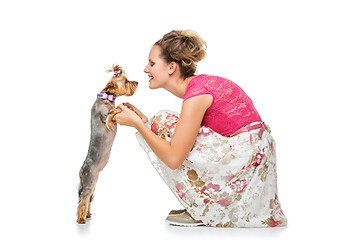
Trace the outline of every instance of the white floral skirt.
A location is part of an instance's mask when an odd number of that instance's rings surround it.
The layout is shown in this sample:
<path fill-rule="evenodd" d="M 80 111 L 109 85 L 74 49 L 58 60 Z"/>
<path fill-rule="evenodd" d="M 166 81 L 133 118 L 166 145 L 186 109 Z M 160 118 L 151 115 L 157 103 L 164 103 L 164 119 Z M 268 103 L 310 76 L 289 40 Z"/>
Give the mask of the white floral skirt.
<path fill-rule="evenodd" d="M 151 162 L 157 171 L 184 207 L 194 219 L 200 220 L 208 226 L 225 227 L 278 227 L 287 225 L 287 220 L 281 208 L 277 192 L 276 156 L 275 151 L 275 142 L 270 133 L 269 127 L 263 134 L 261 138 L 258 136 L 259 128 L 233 137 L 225 137 L 204 126 L 200 130 L 194 146 L 184 163 L 177 170 L 171 170 L 155 155 L 140 134 L 136 133 L 137 139 L 148 155 Z M 147 124 L 150 129 L 163 139 L 170 141 L 175 129 L 179 114 L 164 109 L 154 116 Z"/>

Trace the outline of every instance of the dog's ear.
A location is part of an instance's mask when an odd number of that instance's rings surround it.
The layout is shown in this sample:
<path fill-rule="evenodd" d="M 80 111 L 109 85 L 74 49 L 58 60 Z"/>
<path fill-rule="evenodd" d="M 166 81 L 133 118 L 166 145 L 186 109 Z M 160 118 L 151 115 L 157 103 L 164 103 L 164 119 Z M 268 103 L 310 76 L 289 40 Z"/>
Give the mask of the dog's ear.
<path fill-rule="evenodd" d="M 110 81 L 102 91 L 103 92 L 104 92 L 111 95 L 111 94 L 115 95 L 116 91 L 117 85 L 114 81 Z"/>

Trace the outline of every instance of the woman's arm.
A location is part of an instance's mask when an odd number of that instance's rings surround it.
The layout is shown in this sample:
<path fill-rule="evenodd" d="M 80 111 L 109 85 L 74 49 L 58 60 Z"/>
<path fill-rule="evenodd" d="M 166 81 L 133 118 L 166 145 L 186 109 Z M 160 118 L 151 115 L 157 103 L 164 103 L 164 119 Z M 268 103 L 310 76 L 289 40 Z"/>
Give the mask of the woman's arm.
<path fill-rule="evenodd" d="M 170 169 L 174 170 L 180 166 L 186 158 L 191 150 L 192 147 L 195 142 L 205 111 L 212 105 L 212 96 L 208 94 L 201 95 L 188 99 L 183 103 L 181 113 L 174 132 L 170 142 L 167 141 L 161 138 L 150 130 L 142 121 L 135 121 L 134 126 L 143 137 L 157 157 L 167 165 Z"/>
<path fill-rule="evenodd" d="M 123 105 L 127 107 L 131 110 L 133 111 L 141 118 L 144 123 L 147 123 L 148 122 L 148 118 L 139 110 L 136 107 L 129 103 L 123 103 Z"/>

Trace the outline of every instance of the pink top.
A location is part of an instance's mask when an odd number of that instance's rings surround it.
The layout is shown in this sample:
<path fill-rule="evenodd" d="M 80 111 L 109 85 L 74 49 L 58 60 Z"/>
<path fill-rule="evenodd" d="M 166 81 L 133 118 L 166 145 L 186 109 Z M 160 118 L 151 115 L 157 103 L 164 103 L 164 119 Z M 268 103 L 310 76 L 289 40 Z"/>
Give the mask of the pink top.
<path fill-rule="evenodd" d="M 210 128 L 216 132 L 224 136 L 228 136 L 235 132 L 239 129 L 253 122 L 262 122 L 262 121 L 250 98 L 246 94 L 237 84 L 227 79 L 203 74 L 195 77 L 190 81 L 186 89 L 183 101 L 196 96 L 206 94 L 211 94 L 213 98 L 212 104 L 205 113 L 202 123 L 202 125 Z"/>

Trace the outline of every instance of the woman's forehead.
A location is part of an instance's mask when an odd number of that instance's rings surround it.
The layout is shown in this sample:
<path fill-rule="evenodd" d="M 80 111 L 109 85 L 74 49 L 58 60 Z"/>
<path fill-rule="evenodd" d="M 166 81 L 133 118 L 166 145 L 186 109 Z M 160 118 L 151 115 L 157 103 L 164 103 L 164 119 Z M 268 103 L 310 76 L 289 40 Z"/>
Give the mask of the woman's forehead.
<path fill-rule="evenodd" d="M 155 45 L 151 48 L 149 56 L 149 61 L 150 59 L 159 58 L 159 56 L 161 52 L 161 48 L 159 46 Z"/>

